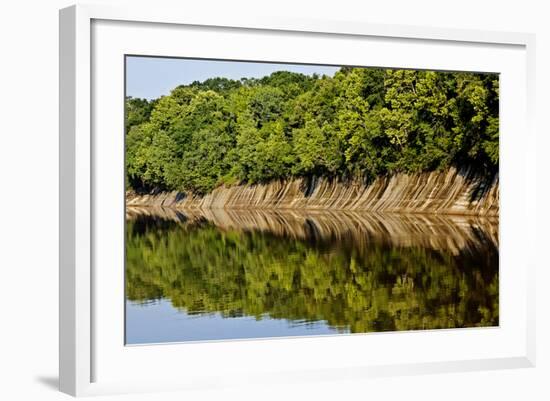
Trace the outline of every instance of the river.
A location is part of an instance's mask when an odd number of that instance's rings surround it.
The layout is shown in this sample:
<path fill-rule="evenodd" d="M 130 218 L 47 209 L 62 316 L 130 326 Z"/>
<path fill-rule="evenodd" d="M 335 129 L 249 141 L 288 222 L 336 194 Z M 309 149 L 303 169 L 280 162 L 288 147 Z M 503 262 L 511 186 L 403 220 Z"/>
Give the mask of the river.
<path fill-rule="evenodd" d="M 276 337 L 495 326 L 499 324 L 498 290 L 499 286 L 498 218 L 436 215 L 376 214 L 362 212 L 235 210 L 216 209 L 187 211 L 174 209 L 127 207 L 126 228 L 126 344 L 136 344 Z"/>

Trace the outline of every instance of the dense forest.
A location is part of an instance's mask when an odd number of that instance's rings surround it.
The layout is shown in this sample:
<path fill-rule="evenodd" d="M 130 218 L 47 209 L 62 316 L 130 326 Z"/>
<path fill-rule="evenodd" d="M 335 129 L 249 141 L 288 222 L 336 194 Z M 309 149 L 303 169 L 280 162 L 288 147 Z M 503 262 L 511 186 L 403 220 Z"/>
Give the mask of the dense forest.
<path fill-rule="evenodd" d="M 472 166 L 481 173 L 494 173 L 498 168 L 499 151 L 498 74 L 375 69 L 343 67 L 332 77 L 280 71 L 259 79 L 232 80 L 224 78 L 215 78 L 176 87 L 170 94 L 151 101 L 128 97 L 126 101 L 126 158 L 127 188 L 142 192 L 154 189 L 188 191 L 203 195 L 219 185 L 262 182 L 284 178 L 306 176 L 326 176 L 340 179 L 355 178 L 370 180 L 378 176 L 398 172 L 416 172 L 443 169 L 453 166 Z"/>

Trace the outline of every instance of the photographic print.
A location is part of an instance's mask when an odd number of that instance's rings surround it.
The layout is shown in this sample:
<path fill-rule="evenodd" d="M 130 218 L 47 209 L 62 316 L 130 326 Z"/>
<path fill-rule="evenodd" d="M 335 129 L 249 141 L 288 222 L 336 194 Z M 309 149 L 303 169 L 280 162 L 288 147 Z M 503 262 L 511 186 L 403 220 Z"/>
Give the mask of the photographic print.
<path fill-rule="evenodd" d="M 365 66 L 334 66 L 136 56 L 126 56 L 125 125 L 125 288 L 126 304 L 125 341 L 127 345 L 195 341 L 207 341 L 499 326 L 499 74 L 380 68 Z"/>

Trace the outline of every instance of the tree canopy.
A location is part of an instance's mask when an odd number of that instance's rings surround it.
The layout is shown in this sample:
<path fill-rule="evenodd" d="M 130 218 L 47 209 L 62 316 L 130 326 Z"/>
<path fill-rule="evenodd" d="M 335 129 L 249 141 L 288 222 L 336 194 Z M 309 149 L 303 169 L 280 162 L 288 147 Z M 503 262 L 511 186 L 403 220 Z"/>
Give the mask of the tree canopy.
<path fill-rule="evenodd" d="M 473 166 L 481 172 L 493 172 L 498 169 L 499 151 L 499 76 L 492 74 L 342 67 L 334 76 L 311 76 L 285 71 L 279 71 L 260 79 L 253 78 L 237 80 L 217 77 L 176 87 L 169 95 L 151 101 L 133 98 L 126 99 L 126 170 L 128 187 L 137 190 L 157 189 L 187 191 L 203 195 L 221 184 L 254 183 L 300 176 L 324 176 L 370 180 L 378 176 L 398 172 L 409 173 L 442 169 L 452 166 Z"/>

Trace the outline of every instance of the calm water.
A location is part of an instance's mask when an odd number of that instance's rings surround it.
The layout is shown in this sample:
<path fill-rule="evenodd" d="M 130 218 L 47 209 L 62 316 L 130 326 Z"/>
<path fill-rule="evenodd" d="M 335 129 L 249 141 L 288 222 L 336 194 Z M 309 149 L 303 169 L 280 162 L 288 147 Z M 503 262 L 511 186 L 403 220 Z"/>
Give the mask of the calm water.
<path fill-rule="evenodd" d="M 324 212 L 209 211 L 198 213 L 177 212 L 169 209 L 129 209 L 127 213 L 126 278 L 126 343 L 130 344 L 351 333 L 488 326 L 498 325 L 498 220 L 457 217 L 441 217 Z"/>

